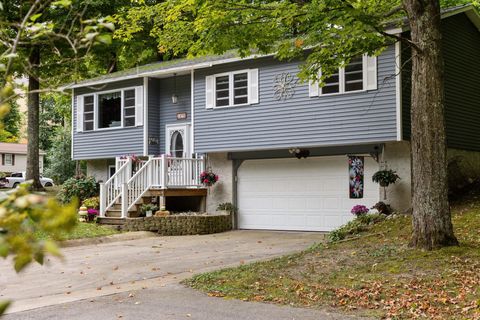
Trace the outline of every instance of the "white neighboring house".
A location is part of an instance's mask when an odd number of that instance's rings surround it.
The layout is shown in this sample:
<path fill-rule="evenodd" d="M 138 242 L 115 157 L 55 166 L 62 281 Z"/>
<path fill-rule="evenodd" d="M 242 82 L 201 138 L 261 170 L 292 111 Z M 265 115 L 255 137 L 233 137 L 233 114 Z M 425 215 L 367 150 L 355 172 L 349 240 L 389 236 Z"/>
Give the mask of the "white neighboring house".
<path fill-rule="evenodd" d="M 0 143 L 0 151 L 1 157 L 0 168 L 0 172 L 6 173 L 7 175 L 14 172 L 19 172 L 26 171 L 27 161 L 27 144 L 15 143 Z M 40 149 L 39 165 L 40 169 L 40 173 L 43 173 L 43 167 L 45 152 Z"/>

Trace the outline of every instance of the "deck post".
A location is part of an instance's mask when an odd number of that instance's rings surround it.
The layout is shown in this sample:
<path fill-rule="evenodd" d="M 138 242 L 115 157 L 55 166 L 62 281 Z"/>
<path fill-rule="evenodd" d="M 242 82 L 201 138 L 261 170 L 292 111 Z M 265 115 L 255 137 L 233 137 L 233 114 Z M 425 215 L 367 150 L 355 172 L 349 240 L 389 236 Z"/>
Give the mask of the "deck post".
<path fill-rule="evenodd" d="M 100 217 L 104 217 L 105 216 L 106 206 L 106 196 L 105 191 L 106 191 L 104 182 L 100 182 L 99 186 L 100 188 Z"/>
<path fill-rule="evenodd" d="M 123 183 L 121 186 L 121 218 L 125 218 L 127 217 L 128 207 L 128 185 L 127 183 Z"/>
<path fill-rule="evenodd" d="M 152 161 L 149 157 L 149 160 L 143 165 L 147 165 L 147 187 L 150 188 L 152 187 L 153 181 L 153 172 L 152 167 L 153 159 Z"/>
<path fill-rule="evenodd" d="M 168 182 L 168 165 L 167 156 L 164 154 L 162 154 L 161 159 L 161 164 L 162 162 L 161 169 L 161 181 L 162 187 L 164 190 L 167 186 Z"/>
<path fill-rule="evenodd" d="M 133 162 L 131 157 L 129 157 L 128 156 L 127 161 L 129 164 L 126 168 L 126 176 L 123 182 L 121 183 L 128 182 L 132 176 L 132 168 Z"/>

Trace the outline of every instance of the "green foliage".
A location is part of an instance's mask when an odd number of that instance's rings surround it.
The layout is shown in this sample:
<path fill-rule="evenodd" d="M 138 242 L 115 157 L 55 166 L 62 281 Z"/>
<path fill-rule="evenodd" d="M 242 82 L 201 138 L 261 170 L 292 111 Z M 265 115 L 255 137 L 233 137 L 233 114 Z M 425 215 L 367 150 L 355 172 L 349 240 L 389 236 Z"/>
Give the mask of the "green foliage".
<path fill-rule="evenodd" d="M 344 239 L 350 235 L 355 235 L 368 230 L 370 227 L 372 225 L 382 221 L 385 219 L 385 215 L 381 214 L 364 214 L 358 216 L 353 220 L 342 226 L 332 231 L 328 235 L 329 241 L 334 242 L 339 241 Z"/>
<path fill-rule="evenodd" d="M 21 184 L 20 187 L 9 192 L 0 202 L 0 230 L 4 231 L 0 234 L 0 256 L 4 258 L 13 254 L 14 267 L 17 272 L 21 271 L 27 265 L 34 260 L 39 263 L 43 264 L 45 254 L 51 254 L 56 256 L 60 256 L 59 248 L 51 240 L 39 241 L 35 236 L 35 232 L 39 231 L 54 236 L 63 231 L 71 230 L 76 225 L 76 203 L 72 203 L 66 206 L 60 205 L 55 199 L 46 197 L 42 195 L 29 193 L 28 188 L 28 184 Z"/>
<path fill-rule="evenodd" d="M 94 177 L 79 176 L 71 178 L 65 181 L 58 195 L 61 202 L 66 203 L 70 202 L 74 199 L 77 199 L 81 202 L 86 199 L 92 197 L 98 196 L 99 188 Z"/>
<path fill-rule="evenodd" d="M 152 38 L 156 40 L 158 50 L 163 57 L 168 59 L 180 56 L 200 56 L 210 54 L 220 54 L 236 49 L 241 56 L 260 53 L 265 54 L 276 53 L 277 58 L 287 60 L 294 58 L 306 59 L 299 75 L 304 79 L 318 77 L 318 71 L 321 65 L 322 70 L 321 81 L 336 71 L 338 67 L 348 63 L 350 59 L 364 53 L 378 54 L 388 45 L 398 40 L 393 36 L 382 32 L 387 28 L 394 28 L 403 23 L 403 19 L 397 19 L 406 15 L 399 0 L 386 0 L 380 1 L 362 0 L 358 1 L 328 0 L 299 1 L 295 0 L 282 1 L 218 0 L 168 0 L 160 2 L 139 2 L 127 10 L 121 10 L 113 16 L 118 27 L 115 31 L 114 38 L 121 39 L 127 43 L 138 38 L 145 39 Z M 442 0 L 442 6 L 448 6 L 466 3 L 468 0 Z"/>
<path fill-rule="evenodd" d="M 12 101 L 8 106 L 8 112 L 3 118 L 3 128 L 0 132 L 0 142 L 18 142 L 20 135 L 20 131 L 22 124 L 22 116 L 19 110 L 18 102 Z"/>
<path fill-rule="evenodd" d="M 390 169 L 388 170 L 380 170 L 374 173 L 372 177 L 372 181 L 381 185 L 379 186 L 385 187 L 390 186 L 388 185 L 393 184 L 401 178 L 395 173 L 397 172 Z"/>
<path fill-rule="evenodd" d="M 86 199 L 82 202 L 82 206 L 84 206 L 88 208 L 97 209 L 99 209 L 100 201 L 98 196 L 94 197 L 91 197 Z"/>
<path fill-rule="evenodd" d="M 158 206 L 155 206 L 157 205 L 150 203 L 146 203 L 148 204 L 143 204 L 141 207 L 141 211 L 142 213 L 146 213 L 146 212 L 150 211 L 154 212 L 158 210 Z"/>
<path fill-rule="evenodd" d="M 224 202 L 226 203 L 222 203 L 218 204 L 217 209 L 215 210 L 220 211 L 226 211 L 230 213 L 234 213 L 238 210 L 233 204 L 229 202 Z"/>
<path fill-rule="evenodd" d="M 68 179 L 75 175 L 75 161 L 71 160 L 70 150 L 71 152 L 71 139 L 70 126 L 64 127 L 66 128 L 61 127 L 54 131 L 54 135 L 51 147 L 47 150 L 47 155 L 45 163 L 45 167 L 44 175 L 53 179 L 56 184 L 63 184 Z"/>
<path fill-rule="evenodd" d="M 61 241 L 77 239 L 91 238 L 107 236 L 119 233 L 119 231 L 113 229 L 108 227 L 93 223 L 77 223 L 73 229 L 67 232 L 63 232 L 63 231 L 56 235 L 55 234 L 56 238 L 52 238 L 53 235 L 42 232 L 36 232 L 36 238 L 44 240 L 54 240 Z"/>

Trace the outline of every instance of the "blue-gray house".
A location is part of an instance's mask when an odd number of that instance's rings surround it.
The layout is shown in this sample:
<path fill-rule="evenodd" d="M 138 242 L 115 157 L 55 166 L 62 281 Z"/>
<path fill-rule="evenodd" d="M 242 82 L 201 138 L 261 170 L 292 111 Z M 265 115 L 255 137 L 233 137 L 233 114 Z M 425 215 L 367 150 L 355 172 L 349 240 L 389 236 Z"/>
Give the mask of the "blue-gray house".
<path fill-rule="evenodd" d="M 272 56 L 254 56 L 241 59 L 233 54 L 155 63 L 70 85 L 72 92 L 72 159 L 87 160 L 87 172 L 101 182 L 101 212 L 103 216 L 122 218 L 136 216 L 139 203 L 146 197 L 159 196 L 168 210 L 204 209 L 212 213 L 220 202 L 233 202 L 239 209 L 235 219 L 236 227 L 248 229 L 310 230 L 329 231 L 351 219 L 350 209 L 357 204 L 372 206 L 383 198 L 378 185 L 372 182 L 373 173 L 384 167 L 396 170 L 401 178 L 400 182 L 389 188 L 387 200 L 396 210 L 402 211 L 410 209 L 410 197 L 409 90 L 410 86 L 409 49 L 398 43 L 387 48 L 378 57 L 360 56 L 327 80 L 323 88 L 314 83 L 302 83 L 297 77 L 299 61 L 278 61 Z M 450 157 L 473 158 L 480 152 L 480 16 L 470 5 L 446 11 L 443 18 L 445 67 L 447 132 Z M 200 177 L 203 170 L 219 175 L 219 181 L 207 189 Z"/>

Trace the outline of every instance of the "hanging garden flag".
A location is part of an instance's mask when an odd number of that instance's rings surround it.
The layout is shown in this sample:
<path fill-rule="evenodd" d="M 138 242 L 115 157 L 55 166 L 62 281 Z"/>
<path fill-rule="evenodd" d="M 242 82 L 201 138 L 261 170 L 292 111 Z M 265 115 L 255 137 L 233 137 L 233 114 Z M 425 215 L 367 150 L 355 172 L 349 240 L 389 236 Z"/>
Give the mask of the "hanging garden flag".
<path fill-rule="evenodd" d="M 351 199 L 356 199 L 363 198 L 364 188 L 364 156 L 348 156 L 349 164 L 349 195 Z"/>

